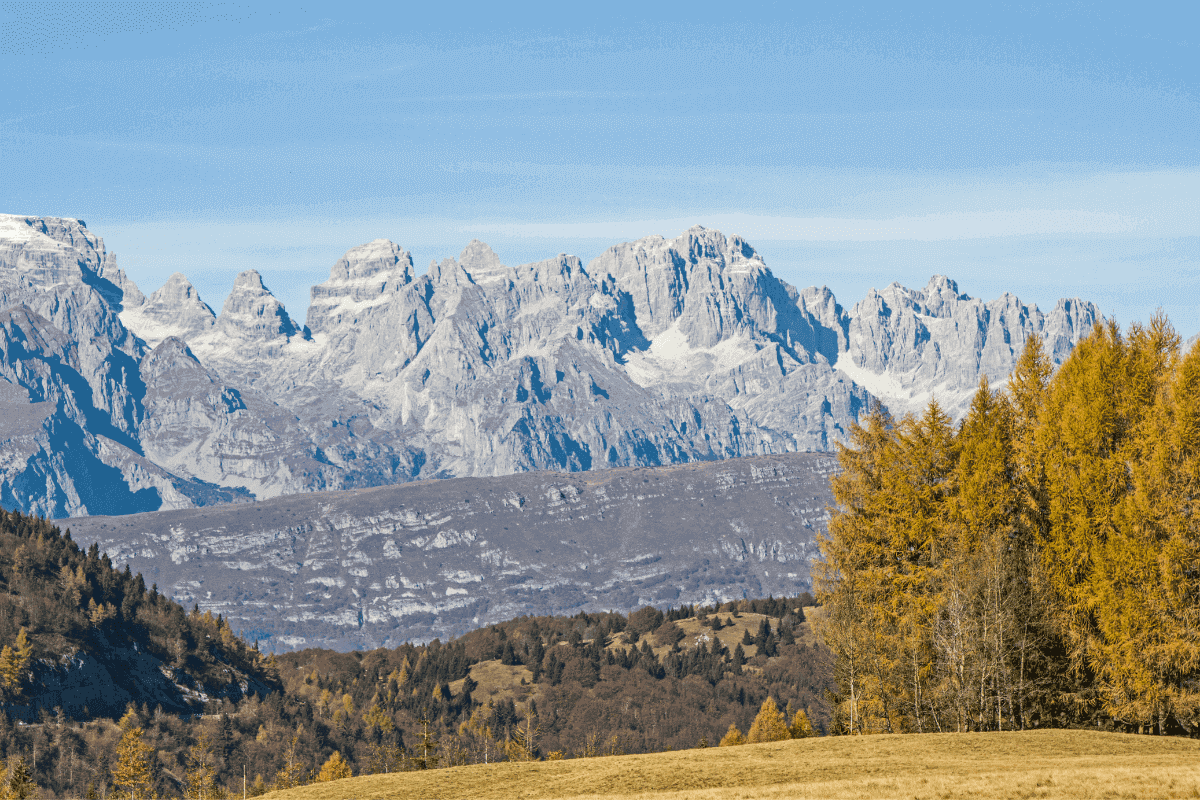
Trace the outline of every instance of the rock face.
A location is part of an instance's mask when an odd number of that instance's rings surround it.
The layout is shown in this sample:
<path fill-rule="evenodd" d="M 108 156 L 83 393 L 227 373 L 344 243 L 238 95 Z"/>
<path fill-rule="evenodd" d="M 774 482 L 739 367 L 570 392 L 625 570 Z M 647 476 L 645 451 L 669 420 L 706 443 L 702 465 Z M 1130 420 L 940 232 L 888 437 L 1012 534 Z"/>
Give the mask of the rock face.
<path fill-rule="evenodd" d="M 295 495 L 247 505 L 71 520 L 76 541 L 98 541 L 118 566 L 124 562 L 186 606 L 197 603 L 277 651 L 310 645 L 352 650 L 455 635 L 522 614 L 571 614 L 582 611 L 796 594 L 810 587 L 809 565 L 831 501 L 828 480 L 837 463 L 829 454 L 789 454 L 651 468 L 619 468 L 570 473 L 538 472 L 491 478 L 464 478 L 342 492 Z"/>
<path fill-rule="evenodd" d="M 216 690 L 201 685 L 182 669 L 174 668 L 136 646 L 113 646 L 100 634 L 96 634 L 87 649 L 65 654 L 56 660 L 42 658 L 32 664 L 28 705 L 8 704 L 4 712 L 25 722 L 37 722 L 44 710 L 59 709 L 70 718 L 120 717 L 130 702 L 145 704 L 178 714 L 194 714 L 202 710 L 207 702 L 223 699 L 238 700 L 248 693 L 266 696 L 272 689 L 245 673 L 235 673 L 241 682 Z"/>
<path fill-rule="evenodd" d="M 921 292 L 894 285 L 870 295 L 847 313 L 827 288 L 797 289 L 778 279 L 745 240 L 697 227 L 671 240 L 656 236 L 614 246 L 587 265 L 568 255 L 511 267 L 478 240 L 417 276 L 409 252 L 384 239 L 355 247 L 334 265 L 328 281 L 313 288 L 306 326 L 294 321 L 253 270 L 240 274 L 218 317 L 178 273 L 147 299 L 119 269 L 101 241 L 79 220 L 0 215 L 1 402 L 13 410 L 0 425 L 0 503 L 57 517 L 177 508 L 306 492 L 372 487 L 434 477 L 503 475 L 534 470 L 582 471 L 830 449 L 876 397 L 896 412 L 918 409 L 931 395 L 960 415 L 981 375 L 1003 382 L 1028 334 L 1041 336 L 1059 361 L 1100 316 L 1089 302 L 1066 300 L 1047 315 L 1008 295 L 987 303 L 961 295 L 953 282 L 938 276 Z"/>
<path fill-rule="evenodd" d="M 1041 337 L 1054 364 L 1062 364 L 1080 338 L 1086 335 L 1100 318 L 1095 305 L 1077 300 L 1061 300 L 1048 315 L 1022 303 L 1010 293 L 988 303 L 959 293 L 957 283 L 942 276 L 934 276 L 923 291 L 912 291 L 894 283 L 881 292 L 873 291 L 852 310 L 848 348 L 836 366 L 885 402 L 894 415 L 917 413 L 934 397 L 955 417 L 965 412 L 982 376 L 987 378 L 993 390 L 1004 383 L 1014 367 L 1029 336 Z"/>

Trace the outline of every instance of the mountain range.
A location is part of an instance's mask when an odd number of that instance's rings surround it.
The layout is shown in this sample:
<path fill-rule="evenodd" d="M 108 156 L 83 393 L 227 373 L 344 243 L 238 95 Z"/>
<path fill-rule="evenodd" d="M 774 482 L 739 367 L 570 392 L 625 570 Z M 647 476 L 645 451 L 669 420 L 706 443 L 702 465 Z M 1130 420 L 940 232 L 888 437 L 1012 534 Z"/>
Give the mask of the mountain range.
<path fill-rule="evenodd" d="M 534 470 L 586 471 L 831 449 L 876 399 L 897 414 L 917 410 L 934 396 L 954 415 L 961 415 L 981 376 L 1003 383 L 1028 336 L 1039 336 L 1058 363 L 1101 317 L 1093 303 L 1067 298 L 1046 313 L 1007 294 L 988 302 L 968 297 L 950 279 L 937 275 L 920 291 L 893 284 L 845 310 L 828 288 L 797 289 L 776 277 L 746 240 L 697 226 L 670 240 L 656 235 L 613 246 L 587 265 L 570 255 L 509 267 L 486 244 L 476 241 L 418 276 L 410 252 L 383 238 L 350 249 L 316 287 L 304 325 L 292 319 L 254 270 L 240 274 L 218 315 L 181 273 L 147 296 L 121 271 L 101 240 L 76 218 L 0 216 L 0 505 L 52 517 L 123 514 L 260 500 L 290 494 L 375 487 L 431 478 L 506 475 Z"/>

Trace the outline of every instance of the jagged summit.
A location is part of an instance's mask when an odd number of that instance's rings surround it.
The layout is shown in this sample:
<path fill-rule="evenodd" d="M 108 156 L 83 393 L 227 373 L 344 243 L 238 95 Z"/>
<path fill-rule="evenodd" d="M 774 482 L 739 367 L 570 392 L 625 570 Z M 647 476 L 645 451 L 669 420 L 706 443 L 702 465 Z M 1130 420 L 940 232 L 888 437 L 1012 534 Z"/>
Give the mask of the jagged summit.
<path fill-rule="evenodd" d="M 568 254 L 510 267 L 478 239 L 417 276 L 410 253 L 386 238 L 355 246 L 333 264 L 327 281 L 313 287 L 306 328 L 296 324 L 253 269 L 239 275 L 218 317 L 180 274 L 146 299 L 123 275 L 99 238 L 76 220 L 3 216 L 0 224 L 0 310 L 24 304 L 42 320 L 34 326 L 45 347 L 30 355 L 19 346 L 24 327 L 2 329 L 0 376 L 29 396 L 63 401 L 54 415 L 37 417 L 0 448 L 0 493 L 38 485 L 52 514 L 96 512 L 81 495 L 49 427 L 73 432 L 109 474 L 110 494 L 133 507 L 185 506 L 245 497 L 388 484 L 419 478 L 663 464 L 831 448 L 876 397 L 898 413 L 918 407 L 934 390 L 952 415 L 963 412 L 981 374 L 997 385 L 1007 377 L 1027 336 L 1040 336 L 1059 362 L 1100 316 L 1092 304 L 1070 299 L 1046 314 L 1008 294 L 988 303 L 968 296 L 948 277 L 936 276 L 920 291 L 893 284 L 846 310 L 827 287 L 796 289 L 774 275 L 748 241 L 697 225 L 671 239 L 656 235 L 614 245 L 587 264 Z M 47 389 L 39 375 L 60 375 Z"/>
<path fill-rule="evenodd" d="M 934 275 L 923 290 L 909 290 L 894 282 L 881 292 L 873 291 L 851 311 L 848 352 L 838 360 L 837 369 L 884 401 L 893 413 L 918 412 L 935 394 L 942 406 L 955 416 L 964 414 L 981 376 L 986 375 L 992 387 L 1001 386 L 1010 374 L 1029 335 L 1041 337 L 1053 359 L 1059 364 L 1101 316 L 1095 305 L 1077 300 L 1061 300 L 1055 310 L 1045 315 L 1034 305 L 1025 305 L 1009 292 L 988 303 L 959 293 L 957 284 L 944 276 Z"/>
<path fill-rule="evenodd" d="M 489 273 L 503 269 L 500 259 L 490 246 L 478 240 L 472 240 L 464 249 L 460 255 L 458 261 L 467 271 L 473 274 L 478 273 Z"/>
<path fill-rule="evenodd" d="M 142 304 L 127 308 L 121 312 L 121 319 L 129 327 L 135 329 L 140 337 L 152 347 L 170 336 L 193 338 L 207 332 L 216 324 L 217 318 L 211 307 L 201 299 L 196 289 L 182 273 L 175 272 L 163 286 L 151 294 Z"/>
<path fill-rule="evenodd" d="M 360 287 L 365 290 L 377 286 L 375 293 L 380 292 L 388 279 L 395 280 L 403 284 L 413 279 L 411 255 L 389 240 L 380 238 L 351 249 L 331 269 L 330 278 L 325 286 L 342 285 Z"/>
<path fill-rule="evenodd" d="M 311 302 L 307 315 L 307 327 L 315 333 L 333 330 L 355 322 L 367 307 L 386 302 L 389 295 L 400 291 L 414 279 L 412 255 L 387 239 L 377 239 L 351 249 L 332 267 L 329 280 L 311 288 Z"/>
<path fill-rule="evenodd" d="M 216 322 L 217 331 L 222 335 L 261 341 L 268 341 L 280 338 L 289 338 L 300 333 L 300 329 L 290 318 L 281 302 L 276 299 L 263 282 L 260 274 L 255 270 L 248 270 L 239 274 Z"/>

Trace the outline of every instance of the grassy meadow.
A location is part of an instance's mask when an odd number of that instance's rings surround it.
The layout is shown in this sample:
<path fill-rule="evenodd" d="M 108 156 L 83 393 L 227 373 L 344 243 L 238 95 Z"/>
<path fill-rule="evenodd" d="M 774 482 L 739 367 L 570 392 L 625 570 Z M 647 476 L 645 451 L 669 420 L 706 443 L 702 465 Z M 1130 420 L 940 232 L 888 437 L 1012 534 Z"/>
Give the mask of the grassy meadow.
<path fill-rule="evenodd" d="M 818 738 L 733 747 L 544 762 L 515 762 L 352 778 L 267 794 L 271 800 L 423 799 L 492 798 L 499 800 L 543 798 L 711 799 L 808 798 L 815 800 L 873 800 L 877 798 L 1126 798 L 1133 800 L 1200 797 L 1200 742 L 1177 738 L 1062 730 L 1053 731 Z"/>

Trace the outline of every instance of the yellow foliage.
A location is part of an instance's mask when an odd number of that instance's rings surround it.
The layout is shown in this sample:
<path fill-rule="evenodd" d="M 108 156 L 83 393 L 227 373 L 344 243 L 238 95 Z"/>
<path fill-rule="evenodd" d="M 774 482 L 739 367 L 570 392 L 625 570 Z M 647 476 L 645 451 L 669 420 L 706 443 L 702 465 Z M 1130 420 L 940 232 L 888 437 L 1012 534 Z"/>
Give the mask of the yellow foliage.
<path fill-rule="evenodd" d="M 0 650 L 0 682 L 5 688 L 12 689 L 19 686 L 32 654 L 32 647 L 28 640 L 26 629 L 22 627 L 19 631 L 13 647 L 5 646 Z"/>
<path fill-rule="evenodd" d="M 112 781 L 115 789 L 114 796 L 123 800 L 141 800 L 150 796 L 151 789 L 150 758 L 153 748 L 142 741 L 143 731 L 142 727 L 130 727 L 124 733 L 116 749 L 117 765 L 113 770 Z"/>
<path fill-rule="evenodd" d="M 288 789 L 301 785 L 304 769 L 304 765 L 297 752 L 302 728 L 298 728 L 291 740 L 288 748 L 284 756 L 284 764 L 276 775 L 273 789 Z"/>
<path fill-rule="evenodd" d="M 774 700 L 768 697 L 763 703 L 746 736 L 746 743 L 755 743 L 781 741 L 792 738 L 787 723 Z"/>
<path fill-rule="evenodd" d="M 349 764 L 339 751 L 335 751 L 321 768 L 316 777 L 315 782 L 322 783 L 352 777 L 352 771 Z"/>
<path fill-rule="evenodd" d="M 832 727 L 843 733 L 1020 729 L 1048 716 L 1083 725 L 1104 717 L 1132 729 L 1195 730 L 1200 723 L 1200 555 L 1200 344 L 1183 354 L 1178 336 L 1160 312 L 1146 326 L 1135 324 L 1124 335 L 1113 321 L 1098 324 L 1074 349 L 1056 374 L 1038 336 L 1030 337 L 1004 392 L 993 392 L 983 378 L 965 417 L 957 427 L 933 401 L 921 416 L 894 420 L 879 406 L 849 431 L 849 445 L 839 447 L 840 473 L 831 480 L 837 507 L 823 539 L 813 581 L 823 605 L 819 631 L 834 654 L 838 697 Z"/>
<path fill-rule="evenodd" d="M 0 796 L 5 800 L 26 800 L 37 792 L 38 787 L 34 780 L 29 768 L 21 756 L 10 757 L 0 788 Z"/>
<path fill-rule="evenodd" d="M 367 727 L 375 727 L 384 733 L 390 733 L 394 728 L 394 724 L 390 715 L 385 712 L 378 704 L 374 704 L 364 713 L 363 720 Z"/>
<path fill-rule="evenodd" d="M 720 741 L 718 746 L 722 747 L 742 745 L 747 743 L 745 737 L 735 724 L 731 724 L 727 732 Z"/>
<path fill-rule="evenodd" d="M 187 767 L 184 784 L 184 797 L 188 800 L 210 800 L 214 797 L 216 765 L 212 750 L 211 739 L 207 731 L 201 730 L 194 744 L 189 750 Z"/>
<path fill-rule="evenodd" d="M 804 710 L 798 710 L 795 714 L 789 727 L 789 731 L 791 738 L 795 739 L 808 738 L 817 735 L 807 715 Z"/>
<path fill-rule="evenodd" d="M 138 726 L 139 722 L 138 714 L 135 706 L 131 702 L 127 707 L 126 711 L 117 723 L 122 730 L 127 732 Z"/>
<path fill-rule="evenodd" d="M 88 604 L 88 613 L 89 619 L 92 625 L 97 627 L 101 626 L 104 622 L 115 617 L 117 613 L 116 607 L 110 603 L 97 604 L 94 599 L 89 599 Z"/>

